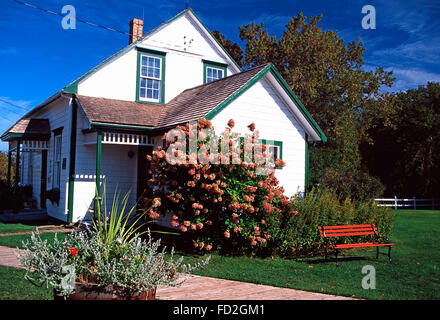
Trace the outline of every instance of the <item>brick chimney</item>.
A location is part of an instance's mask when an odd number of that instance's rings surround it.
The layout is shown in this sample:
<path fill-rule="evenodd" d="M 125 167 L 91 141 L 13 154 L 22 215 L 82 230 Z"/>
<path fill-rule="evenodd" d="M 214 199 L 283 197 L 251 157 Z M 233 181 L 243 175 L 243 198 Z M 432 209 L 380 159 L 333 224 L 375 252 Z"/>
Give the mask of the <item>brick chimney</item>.
<path fill-rule="evenodd" d="M 142 37 L 143 33 L 143 20 L 142 20 L 134 18 L 130 21 L 129 26 L 129 34 L 130 32 L 129 40 L 129 44 L 130 44 Z"/>

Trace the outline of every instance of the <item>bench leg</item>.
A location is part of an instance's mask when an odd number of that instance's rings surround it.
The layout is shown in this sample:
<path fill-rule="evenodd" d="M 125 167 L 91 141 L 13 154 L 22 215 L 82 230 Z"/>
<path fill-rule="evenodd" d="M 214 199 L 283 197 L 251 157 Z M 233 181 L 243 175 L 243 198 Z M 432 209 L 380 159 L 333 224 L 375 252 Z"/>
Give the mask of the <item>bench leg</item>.
<path fill-rule="evenodd" d="M 376 255 L 376 259 L 380 258 L 379 257 L 379 247 L 376 247 L 377 250 Z"/>
<path fill-rule="evenodd" d="M 392 263 L 391 254 L 391 250 L 392 246 L 389 246 L 388 249 L 388 254 L 389 262 Z"/>
<path fill-rule="evenodd" d="M 336 257 L 336 266 L 338 267 L 339 266 L 338 257 L 338 250 L 337 248 L 335 253 Z"/>

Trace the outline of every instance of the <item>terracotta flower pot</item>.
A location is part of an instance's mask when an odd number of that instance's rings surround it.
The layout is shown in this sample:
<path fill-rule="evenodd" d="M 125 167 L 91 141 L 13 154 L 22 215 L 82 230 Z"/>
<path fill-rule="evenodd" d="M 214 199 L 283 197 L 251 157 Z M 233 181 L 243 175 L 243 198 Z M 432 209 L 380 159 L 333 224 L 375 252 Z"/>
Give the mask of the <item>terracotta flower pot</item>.
<path fill-rule="evenodd" d="M 110 285 L 106 286 L 94 284 L 75 283 L 75 292 L 66 297 L 67 300 L 155 300 L 156 288 L 149 289 L 148 292 L 138 293 L 130 293 L 126 290 L 120 289 L 116 289 Z M 54 300 L 64 300 L 64 297 L 58 293 L 54 291 Z"/>

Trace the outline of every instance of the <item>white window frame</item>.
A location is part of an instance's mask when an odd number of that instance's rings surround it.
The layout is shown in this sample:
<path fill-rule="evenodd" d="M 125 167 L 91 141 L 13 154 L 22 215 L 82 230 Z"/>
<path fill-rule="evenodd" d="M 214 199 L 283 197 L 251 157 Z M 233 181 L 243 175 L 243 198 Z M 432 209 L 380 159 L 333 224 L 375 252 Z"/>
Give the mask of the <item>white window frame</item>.
<path fill-rule="evenodd" d="M 53 172 L 52 187 L 60 189 L 61 181 L 61 164 L 62 142 L 62 133 L 59 134 L 55 135 L 54 136 L 54 140 L 53 153 L 54 151 L 53 160 Z"/>
<path fill-rule="evenodd" d="M 139 99 L 143 101 L 154 102 L 160 103 L 162 94 L 162 80 L 163 82 L 162 75 L 163 65 L 162 58 L 157 56 L 146 53 L 142 53 L 140 56 L 139 68 Z M 159 61 L 159 77 L 148 76 L 148 59 L 154 59 Z M 148 80 L 152 80 L 153 86 L 151 89 L 148 88 Z M 147 97 L 147 91 L 152 89 L 152 98 Z M 147 57 L 147 64 L 145 67 L 143 64 L 143 57 Z M 143 75 L 142 72 L 143 67 L 147 68 L 147 75 Z M 154 91 L 158 92 L 157 98 L 158 99 L 154 98 Z M 154 88 L 154 84 L 156 80 L 158 84 L 158 88 Z M 141 93 L 143 88 L 145 91 L 145 97 L 143 97 Z M 142 86 L 142 80 L 145 79 L 145 87 Z M 157 67 L 152 67 L 155 68 Z"/>
<path fill-rule="evenodd" d="M 207 83 L 224 78 L 225 76 L 225 72 L 223 68 L 219 68 L 211 66 L 206 66 L 206 83 Z M 222 74 L 222 76 L 220 77 L 209 76 L 209 74 L 208 73 L 210 69 L 212 70 L 211 72 L 215 70 L 217 73 L 218 74 L 219 70 Z"/>

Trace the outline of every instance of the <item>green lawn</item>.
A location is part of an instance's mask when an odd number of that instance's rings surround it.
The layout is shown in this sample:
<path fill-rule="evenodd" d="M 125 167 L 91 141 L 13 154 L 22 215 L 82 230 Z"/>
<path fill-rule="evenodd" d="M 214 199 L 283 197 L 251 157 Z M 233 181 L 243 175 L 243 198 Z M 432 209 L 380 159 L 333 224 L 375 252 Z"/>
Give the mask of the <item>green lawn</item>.
<path fill-rule="evenodd" d="M 368 251 L 347 251 L 348 255 L 370 255 L 366 259 L 341 261 L 340 266 L 336 267 L 334 262 L 317 262 L 321 257 L 306 259 L 284 259 L 280 258 L 266 259 L 243 257 L 227 257 L 214 254 L 208 266 L 195 273 L 202 275 L 311 291 L 370 299 L 440 299 L 440 237 L 438 230 L 440 223 L 440 211 L 422 210 L 400 210 L 395 212 L 394 228 L 391 240 L 396 244 L 392 251 L 393 263 L 389 264 L 387 257 L 381 254 L 379 260 L 375 260 L 375 249 Z M 47 299 L 50 295 L 50 290 L 36 288 L 27 282 L 17 280 L 25 271 L 0 266 L 0 299 L 14 298 Z M 361 273 L 362 267 L 366 265 L 373 265 L 376 270 L 376 289 L 364 290 L 361 285 L 362 278 L 366 275 Z M 187 257 L 186 262 L 193 262 L 201 257 Z M 15 296 L 22 291 L 27 293 L 25 297 Z M 13 237 L 19 236 L 0 237 L 0 241 Z M 8 240 L 10 244 L 17 243 L 18 237 L 14 241 Z"/>
<path fill-rule="evenodd" d="M 8 223 L 0 222 L 0 234 L 5 233 L 15 233 L 20 232 L 35 231 L 37 226 L 31 223 L 30 224 L 16 223 Z M 46 226 L 42 228 L 38 228 L 41 230 L 45 230 L 49 229 L 58 228 L 55 226 Z"/>
<path fill-rule="evenodd" d="M 392 250 L 393 264 L 389 263 L 386 255 L 380 255 L 379 260 L 375 259 L 375 248 L 369 250 L 347 251 L 347 255 L 369 255 L 368 259 L 358 260 L 341 261 L 338 268 L 334 262 L 316 263 L 319 258 L 289 260 L 280 258 L 266 259 L 239 257 L 225 257 L 213 254 L 210 264 L 196 274 L 215 277 L 304 290 L 339 295 L 370 299 L 440 299 L 440 234 L 437 230 L 440 226 L 440 211 L 422 210 L 398 210 L 395 215 L 393 235 L 391 239 L 395 244 Z M 361 282 L 364 276 L 361 272 L 364 265 L 373 265 L 376 270 L 376 290 L 366 290 L 362 288 Z M 194 258 L 187 258 L 189 263 Z M 384 247 L 383 252 L 388 252 Z"/>
<path fill-rule="evenodd" d="M 16 235 L 0 236 L 0 246 L 4 246 L 16 248 L 22 248 L 22 242 L 28 239 L 30 239 L 31 235 L 29 234 L 26 234 L 22 235 Z M 43 240 L 53 241 L 55 234 L 54 232 L 47 232 L 45 233 L 41 233 L 40 235 Z M 56 233 L 59 240 L 60 240 L 64 239 L 67 233 L 58 232 L 60 233 Z"/>
<path fill-rule="evenodd" d="M 48 289 L 44 286 L 40 287 L 33 285 L 28 281 L 24 279 L 25 270 L 11 267 L 0 266 L 0 300 L 53 300 L 53 294 L 52 289 Z"/>
<path fill-rule="evenodd" d="M 0 222 L 0 234 L 3 233 L 11 233 L 20 232 L 31 231 L 35 231 L 36 227 L 37 226 L 23 224 L 19 223 L 6 223 Z"/>

